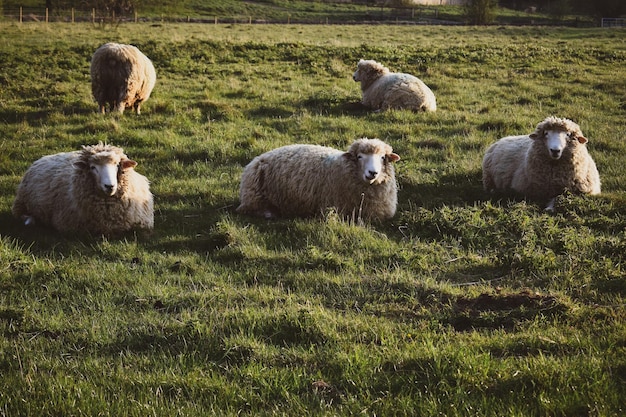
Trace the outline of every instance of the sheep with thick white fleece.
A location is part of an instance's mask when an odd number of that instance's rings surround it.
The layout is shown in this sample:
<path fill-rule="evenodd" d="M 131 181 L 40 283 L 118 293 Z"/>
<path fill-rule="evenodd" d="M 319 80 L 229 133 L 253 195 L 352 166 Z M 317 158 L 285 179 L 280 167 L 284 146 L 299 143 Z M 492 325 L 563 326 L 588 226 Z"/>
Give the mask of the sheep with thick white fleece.
<path fill-rule="evenodd" d="M 110 42 L 100 46 L 93 54 L 90 67 L 92 93 L 99 106 L 99 112 L 105 113 L 107 103 L 110 107 L 110 111 L 122 114 L 126 108 L 133 108 L 139 115 L 141 104 L 149 98 L 156 82 L 156 73 L 153 63 L 136 46 L 114 43 Z"/>
<path fill-rule="evenodd" d="M 347 152 L 323 146 L 304 144 L 287 145 L 267 152 L 253 159 L 245 168 L 241 178 L 239 212 L 270 218 L 278 216 L 291 217 L 308 217 L 323 213 L 326 209 L 334 208 L 340 216 L 368 220 L 384 220 L 394 216 L 397 204 L 397 187 L 393 163 L 401 158 L 393 152 L 391 146 L 378 139 L 361 138 L 352 143 Z"/>
<path fill-rule="evenodd" d="M 152 229 L 154 224 L 153 197 L 149 189 L 149 181 L 133 169 L 138 164 L 126 156 L 121 148 L 100 143 L 92 146 L 83 146 L 82 150 L 45 156 L 34 162 L 26 172 L 18 188 L 12 211 L 15 216 L 24 220 L 26 225 L 37 223 L 50 226 L 63 233 L 72 232 L 86 232 L 94 234 L 112 235 L 135 229 Z"/>
<path fill-rule="evenodd" d="M 566 190 L 580 194 L 599 194 L 601 186 L 599 174 L 595 163 L 587 150 L 587 141 L 578 124 L 568 119 L 551 116 L 539 123 L 533 133 L 526 135 L 505 137 L 494 143 L 487 149 L 482 162 L 484 188 L 488 191 L 514 191 L 532 199 L 547 203 L 546 210 L 553 211 L 556 197 Z"/>
<path fill-rule="evenodd" d="M 437 107 L 435 95 L 427 85 L 420 79 L 410 74 L 390 72 L 388 68 L 373 60 L 365 60 L 361 59 L 358 63 L 357 68 L 353 75 L 353 81 L 361 81 L 362 99 L 362 104 L 377 111 L 391 109 L 410 109 L 416 111 L 435 111 Z"/>

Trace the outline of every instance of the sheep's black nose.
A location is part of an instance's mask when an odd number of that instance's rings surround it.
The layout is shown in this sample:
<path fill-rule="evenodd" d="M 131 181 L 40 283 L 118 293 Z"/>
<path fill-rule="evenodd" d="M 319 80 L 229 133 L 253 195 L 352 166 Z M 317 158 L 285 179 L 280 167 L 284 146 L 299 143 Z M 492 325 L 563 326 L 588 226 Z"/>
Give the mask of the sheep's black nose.
<path fill-rule="evenodd" d="M 551 150 L 551 155 L 556 158 L 560 156 L 560 150 Z"/>
<path fill-rule="evenodd" d="M 106 184 L 105 187 L 108 192 L 111 192 L 113 190 L 114 186 L 110 184 Z"/>

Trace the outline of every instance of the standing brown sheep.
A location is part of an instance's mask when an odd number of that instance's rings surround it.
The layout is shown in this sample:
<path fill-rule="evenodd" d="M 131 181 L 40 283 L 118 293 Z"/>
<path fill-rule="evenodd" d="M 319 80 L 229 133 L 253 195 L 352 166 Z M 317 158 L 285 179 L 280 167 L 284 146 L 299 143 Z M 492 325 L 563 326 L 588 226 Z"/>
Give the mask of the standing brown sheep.
<path fill-rule="evenodd" d="M 97 49 L 92 57 L 90 69 L 92 89 L 92 93 L 99 106 L 99 111 L 104 114 L 108 103 L 111 112 L 115 111 L 122 114 L 126 108 L 133 108 L 139 115 L 141 104 L 149 98 L 156 82 L 156 72 L 152 63 L 136 46 L 114 43 L 106 43 Z"/>

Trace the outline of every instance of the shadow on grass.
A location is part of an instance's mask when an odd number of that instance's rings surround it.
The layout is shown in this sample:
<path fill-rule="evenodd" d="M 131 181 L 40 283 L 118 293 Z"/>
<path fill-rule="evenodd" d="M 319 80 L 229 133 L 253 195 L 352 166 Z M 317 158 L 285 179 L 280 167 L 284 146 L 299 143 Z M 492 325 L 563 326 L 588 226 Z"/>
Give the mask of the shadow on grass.
<path fill-rule="evenodd" d="M 61 233 L 50 227 L 41 225 L 26 226 L 8 210 L 0 213 L 0 236 L 11 238 L 34 253 L 47 254 L 53 251 L 63 253 L 76 250 L 84 254 L 93 252 L 93 244 L 104 240 L 115 241 L 136 241 L 147 250 L 152 251 L 171 253 L 190 251 L 206 254 L 211 253 L 227 245 L 224 237 L 213 231 L 214 225 L 227 213 L 234 213 L 235 203 L 217 201 L 213 204 L 188 206 L 184 208 L 160 209 L 157 203 L 155 211 L 155 227 L 152 231 L 136 230 L 105 237 L 87 233 Z M 182 200 L 180 196 L 171 196 L 168 204 L 183 204 L 187 201 L 202 201 L 202 196 L 196 195 Z M 164 202 L 168 197 L 158 195 L 158 200 Z"/>
<path fill-rule="evenodd" d="M 5 110 L 0 112 L 0 120 L 7 124 L 18 124 L 26 121 L 33 122 L 31 121 L 43 120 L 47 118 L 50 112 L 44 110 L 32 111 L 11 111 Z"/>
<path fill-rule="evenodd" d="M 448 174 L 442 175 L 436 183 L 422 184 L 406 183 L 402 183 L 398 194 L 399 204 L 399 209 L 406 209 L 409 201 L 413 204 L 426 208 L 430 208 L 439 207 L 443 205 L 454 206 L 463 206 L 477 204 L 490 200 L 492 196 L 483 190 L 481 178 L 481 172 L 477 170 L 472 172 L 455 174 Z"/>
<path fill-rule="evenodd" d="M 53 109 L 45 109 L 43 105 L 38 105 L 38 103 L 29 103 L 29 106 L 41 109 L 40 110 L 32 111 L 25 111 L 21 109 L 18 111 L 13 111 L 6 109 L 0 110 L 0 120 L 7 124 L 19 124 L 26 121 L 30 123 L 38 121 L 44 121 L 50 117 L 51 113 L 60 113 L 66 115 L 72 115 L 83 116 L 97 113 L 97 107 L 94 102 L 94 106 L 89 108 L 80 105 L 72 104 L 60 104 Z"/>
<path fill-rule="evenodd" d="M 151 240 L 152 232 L 141 230 L 136 230 L 105 237 L 100 234 L 82 233 L 78 232 L 68 233 L 60 233 L 51 227 L 42 225 L 26 226 L 18 219 L 14 218 L 10 212 L 0 213 L 0 236 L 11 238 L 33 253 L 47 256 L 53 253 L 68 253 L 77 251 L 85 255 L 96 252 L 94 244 L 104 240 L 115 241 L 129 241 L 148 242 Z"/>
<path fill-rule="evenodd" d="M 459 297 L 453 304 L 453 312 L 448 322 L 456 331 L 469 331 L 479 329 L 496 329 L 513 330 L 518 323 L 533 320 L 538 317 L 547 318 L 552 318 L 566 315 L 569 309 L 566 305 L 560 302 L 555 296 L 538 294 L 527 291 L 517 293 L 507 294 L 490 294 L 484 293 L 474 297 Z"/>

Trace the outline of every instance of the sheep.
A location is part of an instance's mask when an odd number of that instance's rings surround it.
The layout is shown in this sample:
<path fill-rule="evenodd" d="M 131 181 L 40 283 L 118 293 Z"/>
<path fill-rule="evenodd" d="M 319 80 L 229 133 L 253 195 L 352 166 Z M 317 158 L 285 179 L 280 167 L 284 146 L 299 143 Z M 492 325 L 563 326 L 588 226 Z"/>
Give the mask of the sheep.
<path fill-rule="evenodd" d="M 83 146 L 81 150 L 44 156 L 33 163 L 26 172 L 18 188 L 12 211 L 14 216 L 23 220 L 25 225 L 32 225 L 36 223 L 52 227 L 61 233 L 82 232 L 112 236 L 134 229 L 152 230 L 154 225 L 153 196 L 149 189 L 149 182 L 146 177 L 134 171 L 137 162 L 128 158 L 121 148 L 106 144 L 100 143 L 96 145 Z"/>
<path fill-rule="evenodd" d="M 382 220 L 392 218 L 396 212 L 397 198 L 397 187 L 393 163 L 401 158 L 393 152 L 391 146 L 378 139 L 361 138 L 353 142 L 347 152 L 317 145 L 303 144 L 287 145 L 267 152 L 253 159 L 244 169 L 241 180 L 240 191 L 240 204 L 236 212 L 259 216 L 269 219 L 276 217 L 308 217 L 323 213 L 327 209 L 334 209 L 341 217 L 362 220 Z"/>
<path fill-rule="evenodd" d="M 353 81 L 361 81 L 362 99 L 362 104 L 367 107 L 378 111 L 390 109 L 411 109 L 415 111 L 436 111 L 436 99 L 434 94 L 428 86 L 418 78 L 410 74 L 390 72 L 388 68 L 373 60 L 365 60 L 361 59 L 358 63 L 357 68 L 353 75 Z"/>
<path fill-rule="evenodd" d="M 599 174 L 595 163 L 587 150 L 586 144 L 588 140 L 583 134 L 578 124 L 568 119 L 550 116 L 538 124 L 534 132 L 528 135 L 504 137 L 490 146 L 485 153 L 482 164 L 482 177 L 484 189 L 488 191 L 513 191 L 540 202 L 547 202 L 545 211 L 554 211 L 555 198 L 566 190 L 574 193 L 595 195 L 601 192 L 601 184 Z"/>
<path fill-rule="evenodd" d="M 140 115 L 141 104 L 149 98 L 156 82 L 156 73 L 152 62 L 136 46 L 114 43 L 106 43 L 98 48 L 92 56 L 90 68 L 92 93 L 99 106 L 100 113 L 104 114 L 108 103 L 111 112 L 115 111 L 122 115 L 126 108 L 132 108 Z"/>

